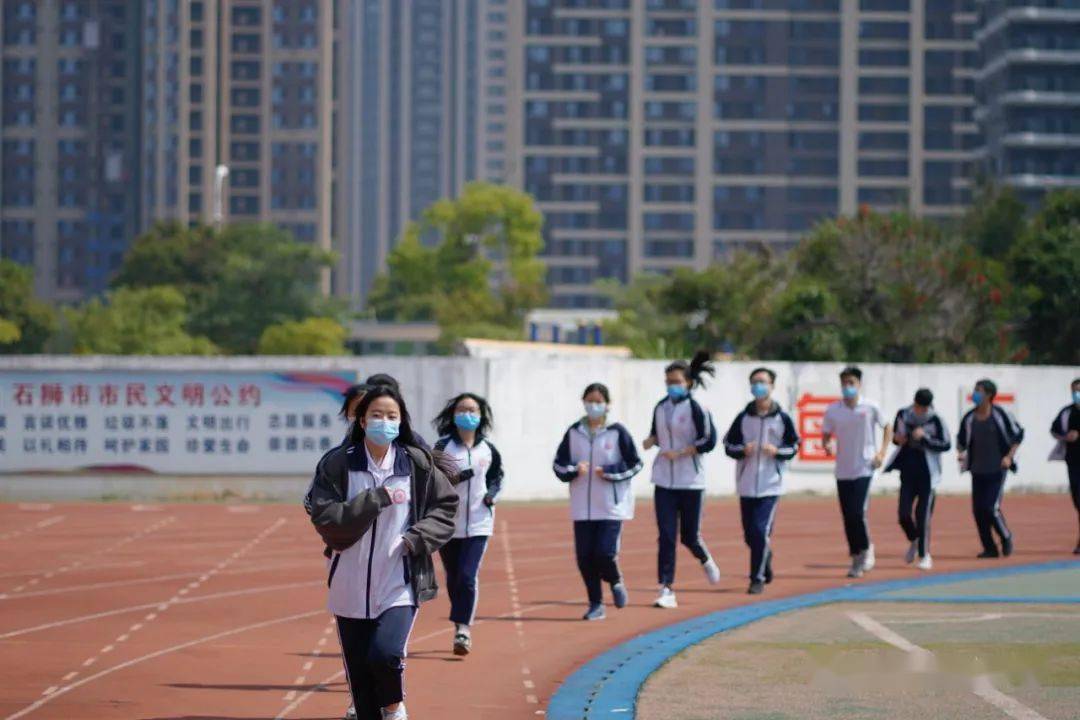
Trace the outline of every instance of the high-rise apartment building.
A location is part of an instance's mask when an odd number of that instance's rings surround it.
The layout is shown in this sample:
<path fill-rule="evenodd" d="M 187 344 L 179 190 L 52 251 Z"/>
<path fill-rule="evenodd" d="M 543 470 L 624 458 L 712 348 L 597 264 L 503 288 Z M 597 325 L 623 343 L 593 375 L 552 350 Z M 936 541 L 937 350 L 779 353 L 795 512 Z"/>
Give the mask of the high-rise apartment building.
<path fill-rule="evenodd" d="M 508 17 L 513 0 L 352 0 L 340 3 L 339 14 L 342 40 L 339 45 L 340 112 L 337 119 L 339 158 L 337 233 L 342 260 L 335 277 L 335 292 L 362 301 L 408 223 L 439 198 L 455 196 L 469 180 L 503 181 L 507 173 Z"/>
<path fill-rule="evenodd" d="M 866 204 L 878 207 L 907 206 L 927 216 L 954 216 L 969 196 L 968 171 L 978 132 L 973 120 L 974 28 L 976 19 L 973 0 L 559 0 L 529 0 L 516 7 L 521 17 L 512 17 L 510 46 L 517 48 L 521 85 L 512 85 L 510 125 L 524 128 L 509 155 L 519 160 L 510 180 L 536 195 L 545 213 L 549 278 L 556 306 L 589 307 L 605 303 L 592 284 L 598 277 L 625 280 L 637 273 L 703 265 L 747 244 L 767 243 L 779 249 L 791 246 L 816 220 Z"/>
<path fill-rule="evenodd" d="M 167 217 L 184 222 L 270 222 L 289 229 L 300 239 L 328 249 L 332 246 L 334 71 L 335 24 L 333 4 L 322 0 L 145 0 L 143 19 L 143 151 L 142 226 Z M 224 178 L 217 177 L 219 165 L 229 170 Z"/>
<path fill-rule="evenodd" d="M 980 17 L 977 35 L 981 63 L 977 82 L 978 118 L 986 141 L 980 158 L 982 170 L 1002 184 L 1014 188 L 1023 200 L 1033 205 L 1049 190 L 1080 187 L 1080 2 L 1073 0 L 988 0 L 980 4 Z"/>
<path fill-rule="evenodd" d="M 128 0 L 3 0 L 0 24 L 2 69 L 0 92 L 0 256 L 33 266 L 36 291 L 44 298 L 61 301 L 74 300 L 104 287 L 139 225 L 137 188 L 140 183 L 137 100 L 139 89 L 138 14 L 141 3 Z"/>

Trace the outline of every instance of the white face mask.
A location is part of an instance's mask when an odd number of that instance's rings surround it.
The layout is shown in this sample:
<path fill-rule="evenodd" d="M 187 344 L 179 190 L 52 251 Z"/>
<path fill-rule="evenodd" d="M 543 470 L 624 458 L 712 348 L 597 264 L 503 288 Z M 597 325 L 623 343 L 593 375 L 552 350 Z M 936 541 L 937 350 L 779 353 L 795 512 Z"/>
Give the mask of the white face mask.
<path fill-rule="evenodd" d="M 585 402 L 584 405 L 587 416 L 591 419 L 600 419 L 606 416 L 607 412 L 607 403 L 595 403 Z"/>

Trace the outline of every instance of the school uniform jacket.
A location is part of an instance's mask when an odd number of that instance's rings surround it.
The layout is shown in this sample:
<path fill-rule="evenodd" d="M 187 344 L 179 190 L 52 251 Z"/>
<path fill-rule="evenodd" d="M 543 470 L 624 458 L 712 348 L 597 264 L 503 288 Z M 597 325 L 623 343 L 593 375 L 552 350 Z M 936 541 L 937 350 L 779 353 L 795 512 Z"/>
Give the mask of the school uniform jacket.
<path fill-rule="evenodd" d="M 1004 457 L 1012 446 L 1021 443 L 1024 437 L 1024 430 L 1018 423 L 1013 415 L 999 405 L 993 404 L 991 408 L 991 417 L 997 429 L 997 434 L 1000 452 Z M 963 463 L 962 470 L 968 470 L 971 456 L 969 444 L 971 436 L 971 427 L 974 421 L 974 409 L 967 412 L 962 419 L 957 437 L 957 449 L 966 454 Z M 1014 457 L 1010 470 L 1015 473 L 1018 467 Z"/>
<path fill-rule="evenodd" d="M 456 519 L 454 538 L 465 538 L 475 536 L 491 536 L 494 528 L 494 507 L 485 503 L 485 497 L 490 498 L 493 505 L 501 490 L 504 473 L 500 454 L 490 441 L 478 435 L 472 448 L 462 443 L 456 433 L 438 440 L 434 448 L 452 456 L 460 470 L 455 487 L 460 499 Z"/>
<path fill-rule="evenodd" d="M 672 460 L 664 458 L 659 453 L 652 464 L 652 483 L 660 487 L 681 490 L 703 490 L 706 486 L 704 466 L 701 456 L 713 450 L 717 442 L 717 435 L 711 415 L 691 395 L 677 400 L 665 398 L 658 403 L 654 410 L 650 435 L 655 438 L 661 452 L 671 450 L 679 451 L 691 446 L 698 450 L 696 454 Z M 669 423 L 667 408 L 672 409 Z"/>
<path fill-rule="evenodd" d="M 1080 416 L 1080 411 L 1074 403 L 1070 403 L 1061 410 L 1055 417 L 1050 429 L 1051 434 L 1056 440 L 1055 446 L 1049 455 L 1048 460 L 1055 461 L 1066 461 L 1070 463 L 1074 461 L 1069 452 L 1069 444 L 1065 442 L 1065 437 L 1071 430 L 1077 428 L 1077 416 Z M 1073 450 L 1074 457 L 1078 451 Z"/>
<path fill-rule="evenodd" d="M 630 480 L 641 470 L 643 465 L 631 436 L 623 425 L 616 423 L 601 428 L 594 434 L 590 432 L 587 419 L 583 418 L 566 431 L 556 453 L 553 469 L 557 477 L 570 485 L 571 513 L 573 521 L 608 520 L 631 520 L 634 513 L 634 500 Z M 589 463 L 589 473 L 579 477 L 577 465 L 582 462 Z M 603 475 L 599 477 L 593 472 L 596 467 L 602 468 Z"/>
<path fill-rule="evenodd" d="M 901 471 L 901 480 L 913 463 L 925 462 L 931 482 L 931 487 L 937 487 L 942 478 L 941 454 L 951 449 L 951 442 L 949 433 L 941 417 L 931 408 L 926 416 L 921 417 L 916 414 L 913 406 L 909 406 L 898 411 L 893 425 L 894 439 L 900 435 L 908 436 L 908 441 L 897 447 L 885 468 L 885 472 L 896 470 Z M 925 433 L 917 445 L 911 444 L 910 434 L 917 427 L 922 427 Z"/>
<path fill-rule="evenodd" d="M 369 470 L 365 446 L 350 443 L 329 451 L 319 462 L 317 474 L 304 503 L 312 522 L 327 546 L 333 551 L 328 570 L 328 609 L 337 616 L 367 619 L 376 618 L 389 607 L 418 604 L 434 598 L 438 589 L 431 555 L 452 537 L 458 497 L 450 482 L 434 464 L 428 451 L 395 443 L 392 474 L 381 485 Z"/>
<path fill-rule="evenodd" d="M 736 460 L 736 488 L 739 496 L 750 498 L 776 496 L 784 494 L 783 475 L 788 464 L 796 454 L 800 441 L 791 418 L 783 411 L 778 403 L 773 402 L 767 413 L 763 416 L 757 414 L 755 402 L 750 402 L 736 417 L 723 440 L 726 454 Z M 778 451 L 774 458 L 766 455 L 759 450 L 764 443 L 776 446 Z M 748 456 L 745 451 L 745 445 L 752 442 L 757 444 L 758 449 Z"/>

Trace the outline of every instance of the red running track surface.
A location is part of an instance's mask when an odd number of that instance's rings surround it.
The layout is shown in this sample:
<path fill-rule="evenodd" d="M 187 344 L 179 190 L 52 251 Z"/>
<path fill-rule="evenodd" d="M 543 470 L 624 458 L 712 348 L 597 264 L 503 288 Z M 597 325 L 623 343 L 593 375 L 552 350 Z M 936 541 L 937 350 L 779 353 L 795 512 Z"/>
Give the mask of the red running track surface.
<path fill-rule="evenodd" d="M 36 506 L 0 505 L 0 718 L 77 719 L 339 718 L 348 703 L 336 638 L 324 606 L 325 572 L 320 545 L 300 506 L 59 504 Z M 635 634 L 710 611 L 752 601 L 745 595 L 747 558 L 734 500 L 709 500 L 703 525 L 705 538 L 725 575 L 719 586 L 710 588 L 688 552 L 679 549 L 678 610 L 654 610 L 656 530 L 649 503 L 639 502 L 637 519 L 625 525 L 621 562 L 631 591 L 631 606 L 597 623 L 580 622 L 585 594 L 573 560 L 571 524 L 564 504 L 509 505 L 499 508 L 497 531 L 484 561 L 474 652 L 464 662 L 452 656 L 446 596 L 424 605 L 412 637 L 407 675 L 408 705 L 412 719 L 536 718 L 562 679 L 587 659 Z M 1006 498 L 1004 509 L 1017 539 L 1017 553 L 1009 560 L 977 561 L 978 544 L 966 497 L 940 497 L 934 523 L 935 573 L 987 566 L 986 562 L 1029 563 L 1070 557 L 1077 533 L 1077 517 L 1066 495 L 1021 495 Z M 838 509 L 833 498 L 781 500 L 775 535 L 776 579 L 764 598 L 802 593 L 844 584 L 847 559 Z M 894 498 L 874 497 L 870 515 L 879 561 L 869 581 L 905 577 L 917 572 L 901 562 L 907 544 L 896 524 Z"/>

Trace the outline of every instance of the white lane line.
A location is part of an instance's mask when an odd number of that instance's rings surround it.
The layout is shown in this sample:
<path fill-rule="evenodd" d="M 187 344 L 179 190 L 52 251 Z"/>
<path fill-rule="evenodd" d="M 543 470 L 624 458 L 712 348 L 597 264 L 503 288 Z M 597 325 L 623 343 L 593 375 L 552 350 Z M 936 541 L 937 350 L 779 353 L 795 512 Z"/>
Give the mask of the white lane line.
<path fill-rule="evenodd" d="M 212 577 L 225 568 L 235 560 L 244 556 L 257 546 L 268 536 L 285 524 L 285 518 L 280 518 L 246 543 L 228 559 L 218 563 L 213 569 L 206 573 L 207 578 Z M 182 601 L 182 597 L 191 589 L 196 589 L 201 585 L 201 581 L 195 581 L 180 590 L 167 601 L 157 606 L 158 613 L 163 613 Z M 133 631 L 129 630 L 119 635 L 109 644 L 105 646 L 96 654 L 83 663 L 84 668 L 102 656 L 110 653 L 114 650 L 116 645 L 126 642 Z M 153 617 L 147 616 L 146 620 L 151 621 Z M 51 694 L 48 690 L 45 694 Z"/>
<path fill-rule="evenodd" d="M 49 702 L 82 686 L 123 669 L 192 647 L 250 631 L 324 614 L 326 610 L 320 609 L 251 624 L 188 641 L 123 662 L 77 681 L 59 688 L 56 692 L 29 705 L 14 714 L 8 716 L 3 720 L 17 720 L 37 710 Z"/>
<path fill-rule="evenodd" d="M 161 601 L 154 602 L 90 614 L 0 633 L 0 640 L 94 620 L 117 615 L 139 612 L 160 606 Z M 253 594 L 325 585 L 323 580 L 310 581 L 276 585 L 272 585 L 184 598 L 175 604 L 182 605 L 205 602 Z M 142 628 L 142 623 L 135 623 L 129 629 L 129 633 L 136 632 Z"/>
<path fill-rule="evenodd" d="M 31 579 L 7 592 L 0 595 L 0 600 L 7 600 L 30 596 L 35 593 L 19 594 L 27 588 L 37 584 L 42 579 L 50 579 L 55 576 L 66 573 L 84 566 L 91 559 L 117 550 L 126 545 L 136 541 L 147 535 L 163 528 L 174 522 L 176 518 L 172 515 L 113 543 L 58 568 L 37 574 Z"/>
<path fill-rule="evenodd" d="M 198 577 L 204 573 L 198 571 L 148 577 L 143 577 L 129 580 L 104 582 L 70 586 L 32 592 L 23 592 L 16 596 L 7 597 L 8 600 L 13 600 L 101 589 L 108 589 L 126 586 L 157 583 L 170 580 Z M 231 576 L 262 573 L 303 566 L 310 567 L 310 561 L 298 561 L 293 562 L 261 565 L 256 567 L 234 570 L 220 574 Z M 0 599 L 4 599 L 5 595 L 0 595 Z"/>
<path fill-rule="evenodd" d="M 916 665 L 926 665 L 920 670 L 927 671 L 932 669 L 935 663 L 935 658 L 932 652 L 912 643 L 902 636 L 883 625 L 864 613 L 848 611 L 847 615 L 853 622 L 881 640 L 917 658 Z M 971 690 L 976 695 L 1014 720 L 1049 720 L 1034 710 L 1024 705 L 1014 698 L 1003 693 L 994 687 L 988 675 L 984 674 L 974 677 Z"/>
<path fill-rule="evenodd" d="M 0 535 L 0 541 L 13 539 L 34 531 L 35 530 L 43 529 L 60 522 L 66 517 L 62 515 L 58 515 L 38 522 L 32 525 Z"/>
<path fill-rule="evenodd" d="M 291 702 L 273 720 L 283 720 L 316 693 L 322 692 L 330 685 L 344 678 L 346 672 L 342 669 L 327 677 Z M 526 615 L 533 612 L 559 606 L 567 601 L 581 601 L 580 595 L 575 595 L 561 601 L 551 602 L 528 606 L 518 611 L 519 615 Z M 413 639 L 410 644 L 413 646 L 436 637 L 449 634 L 453 631 L 453 627 L 447 627 Z M 514 612 L 502 614 L 486 620 L 478 620 L 474 623 L 474 627 L 494 620 L 514 617 Z M 531 672 L 528 668 L 522 667 L 522 673 L 527 675 Z M 333 628 L 327 628 L 327 632 L 331 632 Z"/>

